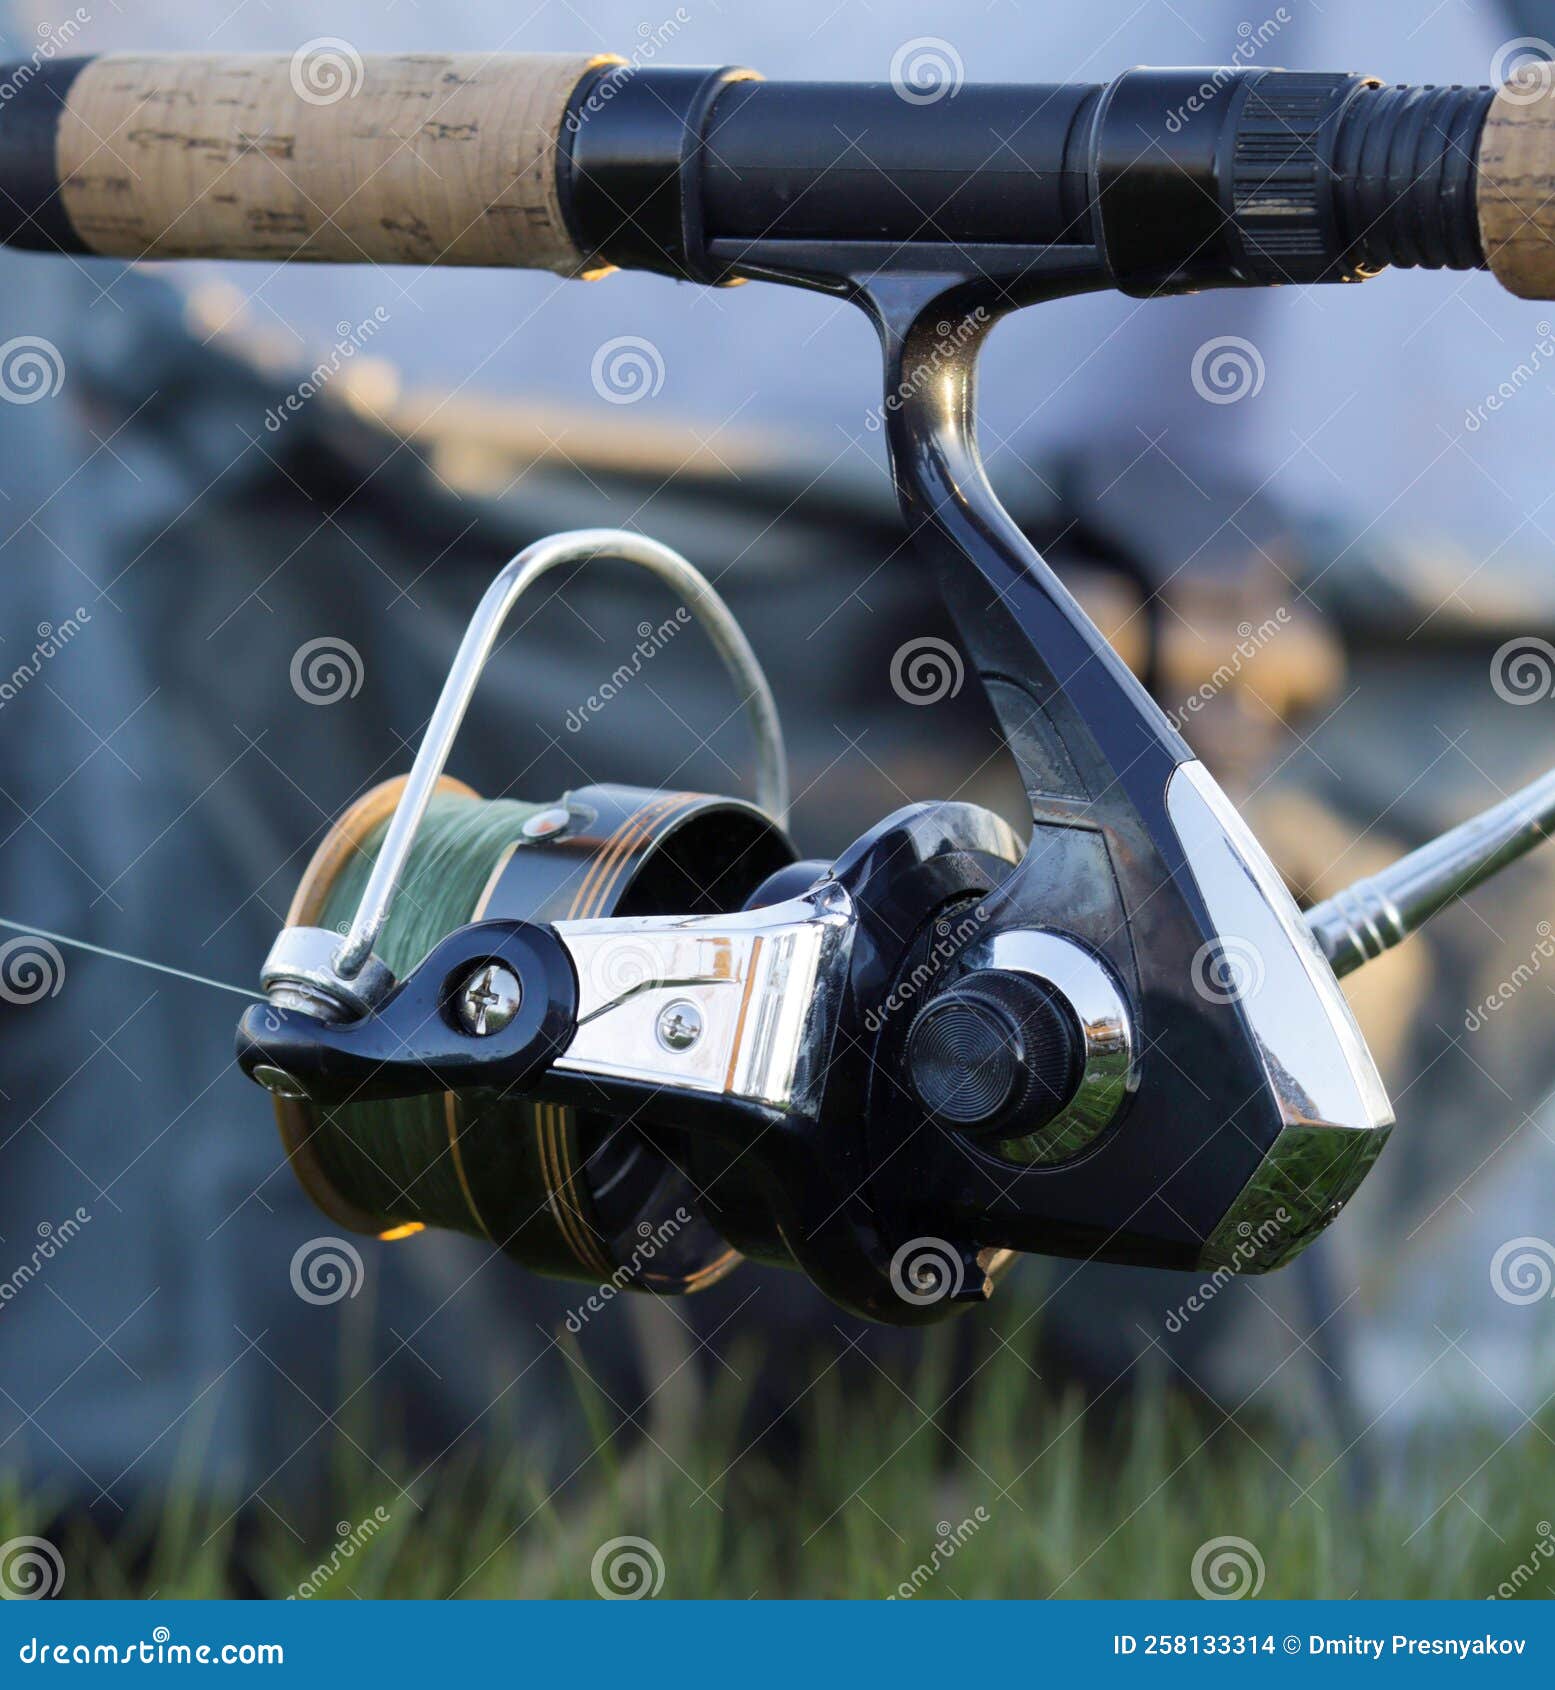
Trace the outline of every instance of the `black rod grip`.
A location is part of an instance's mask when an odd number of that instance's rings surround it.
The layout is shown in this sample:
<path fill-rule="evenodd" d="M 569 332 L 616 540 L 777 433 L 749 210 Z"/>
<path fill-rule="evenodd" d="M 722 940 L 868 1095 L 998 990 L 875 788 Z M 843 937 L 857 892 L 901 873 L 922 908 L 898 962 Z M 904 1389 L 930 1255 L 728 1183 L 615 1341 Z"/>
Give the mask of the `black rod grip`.
<path fill-rule="evenodd" d="M 1143 295 L 1215 286 L 1356 279 L 1386 265 L 1468 268 L 1486 264 L 1485 197 L 1504 210 L 1493 246 L 1516 249 L 1518 274 L 1555 291 L 1555 226 L 1527 202 L 1555 136 L 1551 103 L 1496 101 L 1496 149 L 1481 145 L 1493 96 L 1488 88 L 1386 88 L 1362 76 L 1252 69 L 1131 70 L 1109 84 L 962 85 L 929 102 L 886 83 L 764 83 L 743 70 L 634 69 L 597 55 L 398 55 L 313 63 L 305 55 L 115 55 L 9 68 L 14 95 L 0 110 L 0 238 L 11 244 L 106 256 L 501 265 L 590 275 L 612 264 L 711 282 L 739 272 L 728 252 L 790 243 L 935 250 L 941 265 L 973 264 L 967 247 L 1094 252 L 1095 282 Z"/>

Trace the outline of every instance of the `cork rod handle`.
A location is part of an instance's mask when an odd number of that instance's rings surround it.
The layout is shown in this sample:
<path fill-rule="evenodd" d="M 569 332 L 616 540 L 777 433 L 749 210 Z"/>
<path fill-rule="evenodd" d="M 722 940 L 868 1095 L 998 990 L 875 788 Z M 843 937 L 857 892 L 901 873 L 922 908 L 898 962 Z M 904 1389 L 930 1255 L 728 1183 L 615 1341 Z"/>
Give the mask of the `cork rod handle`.
<path fill-rule="evenodd" d="M 559 204 L 558 163 L 569 99 L 590 70 L 617 61 L 602 55 L 359 55 L 340 41 L 289 56 L 109 55 L 83 62 L 66 91 L 54 138 L 59 203 L 83 251 L 127 258 L 213 257 L 270 260 L 516 266 L 573 275 L 587 272 L 590 257 L 575 246 Z"/>
<path fill-rule="evenodd" d="M 1481 134 L 1477 157 L 1479 229 L 1486 260 L 1494 275 L 1509 291 L 1525 299 L 1555 300 L 1555 78 L 1552 66 L 1541 62 L 1497 92 Z"/>

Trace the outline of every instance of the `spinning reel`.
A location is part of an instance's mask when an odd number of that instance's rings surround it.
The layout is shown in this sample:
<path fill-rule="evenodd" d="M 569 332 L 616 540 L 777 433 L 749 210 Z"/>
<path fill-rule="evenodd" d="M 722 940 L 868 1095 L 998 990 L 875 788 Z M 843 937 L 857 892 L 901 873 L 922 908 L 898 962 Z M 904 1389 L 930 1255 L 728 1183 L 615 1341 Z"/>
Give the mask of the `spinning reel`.
<path fill-rule="evenodd" d="M 1229 800 L 995 500 L 974 443 L 974 361 L 991 327 L 1010 309 L 1108 286 L 1143 297 L 1217 286 L 1360 281 L 1389 264 L 1491 270 L 1524 297 L 1555 297 L 1555 89 L 1385 88 L 1370 78 L 1273 71 L 1132 71 L 1108 85 L 966 87 L 928 105 L 876 84 L 767 84 L 739 70 L 635 70 L 594 56 L 368 59 L 353 98 L 327 108 L 300 98 L 288 60 L 129 57 L 52 63 L 19 87 L 0 154 L 9 241 L 79 253 L 518 264 L 589 277 L 623 266 L 706 283 L 766 279 L 854 300 L 877 326 L 885 358 L 884 428 L 901 503 L 1025 784 L 1029 831 L 966 802 L 916 802 L 886 818 L 831 862 L 801 860 L 785 833 L 781 736 L 756 660 L 712 589 L 678 556 L 636 535 L 585 532 L 544 542 L 507 565 L 474 614 L 409 777 L 360 799 L 319 847 L 238 1033 L 241 1066 L 273 1093 L 293 1166 L 339 1225 L 389 1235 L 435 1223 L 475 1233 L 540 1270 L 666 1292 L 709 1284 L 743 1255 L 800 1268 L 841 1304 L 878 1319 L 916 1324 L 983 1297 L 1015 1251 L 1257 1273 L 1286 1263 L 1337 1216 L 1385 1144 L 1393 1115 L 1337 980 L 1542 838 L 1555 813 L 1554 775 L 1304 916 Z M 590 786 L 541 806 L 483 802 L 442 772 L 478 674 L 517 595 L 547 568 L 605 554 L 641 564 L 671 583 L 713 636 L 756 726 L 760 801 Z M 119 135 L 135 167 L 93 145 Z"/>
<path fill-rule="evenodd" d="M 714 589 L 675 552 L 629 532 L 584 531 L 536 543 L 498 574 L 467 630 L 409 776 L 375 788 L 344 813 L 317 849 L 261 977 L 270 1002 L 245 1014 L 237 1043 L 242 1067 L 271 1093 L 292 1167 L 322 1210 L 341 1226 L 393 1239 L 435 1224 L 477 1234 L 540 1271 L 673 1294 L 713 1283 L 743 1256 L 801 1268 L 843 1305 L 883 1320 L 920 1323 L 983 1297 L 1020 1249 L 1174 1267 L 1261 1272 L 1284 1264 L 1336 1216 L 1384 1144 L 1393 1117 L 1337 978 L 1539 837 L 1555 799 L 1554 776 L 1304 917 L 1214 779 L 1190 757 L 1170 765 L 1154 810 L 1093 734 L 1029 674 L 1000 676 L 1032 733 L 1010 744 L 1030 770 L 1036 744 L 1049 760 L 1025 847 L 994 813 L 958 801 L 909 804 L 829 862 L 799 860 L 781 825 L 787 802 L 781 735 L 767 682 L 740 630 Z M 515 602 L 545 571 L 601 556 L 637 562 L 683 594 L 741 690 L 758 745 L 758 801 L 610 786 L 584 787 L 546 805 L 483 801 L 443 770 L 480 673 Z M 1133 713 L 1097 724 L 1136 744 L 1155 707 L 1119 687 Z"/>

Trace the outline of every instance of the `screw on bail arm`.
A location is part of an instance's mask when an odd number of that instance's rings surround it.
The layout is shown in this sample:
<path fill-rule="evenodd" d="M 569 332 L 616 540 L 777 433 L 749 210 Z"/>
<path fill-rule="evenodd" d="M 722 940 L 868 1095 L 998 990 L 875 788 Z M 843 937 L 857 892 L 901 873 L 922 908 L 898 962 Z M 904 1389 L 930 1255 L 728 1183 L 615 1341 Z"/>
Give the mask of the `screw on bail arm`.
<path fill-rule="evenodd" d="M 501 1031 L 510 1024 L 522 1002 L 523 994 L 521 982 L 511 969 L 496 963 L 486 963 L 467 978 L 456 1000 L 457 1013 L 465 1030 L 474 1036 L 485 1037 Z"/>
<path fill-rule="evenodd" d="M 544 574 L 561 566 L 610 557 L 645 568 L 681 595 L 689 611 L 698 619 L 737 685 L 757 739 L 757 802 L 782 826 L 789 808 L 786 764 L 777 708 L 766 679 L 732 612 L 700 572 L 671 548 L 628 531 L 600 529 L 568 532 L 534 543 L 506 564 L 485 592 L 461 641 L 349 929 L 340 943 L 309 928 L 284 928 L 261 976 L 266 990 L 290 1000 L 295 991 L 313 1013 L 359 1015 L 370 1010 L 395 984 L 392 974 L 374 955 L 413 845 L 480 676 L 504 624 L 523 593 Z M 479 1015 L 471 982 L 471 1015 Z"/>
<path fill-rule="evenodd" d="M 1555 773 L 1553 769 L 1502 801 L 1415 850 L 1376 875 L 1359 881 L 1311 909 L 1306 916 L 1310 927 L 1336 975 L 1348 974 L 1401 942 L 1444 907 L 1528 852 L 1555 831 Z"/>

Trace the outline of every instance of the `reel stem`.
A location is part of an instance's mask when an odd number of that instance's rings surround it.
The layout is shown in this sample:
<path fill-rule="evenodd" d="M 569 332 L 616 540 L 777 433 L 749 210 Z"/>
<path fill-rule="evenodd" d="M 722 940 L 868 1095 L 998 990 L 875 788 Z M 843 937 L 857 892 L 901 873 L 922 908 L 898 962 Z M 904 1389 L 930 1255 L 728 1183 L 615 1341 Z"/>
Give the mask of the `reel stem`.
<path fill-rule="evenodd" d="M 1397 945 L 1447 905 L 1540 844 L 1555 826 L 1555 770 L 1551 770 L 1514 794 L 1413 851 L 1378 874 L 1359 881 L 1308 911 L 1306 920 L 1336 975 L 1344 976 Z"/>

